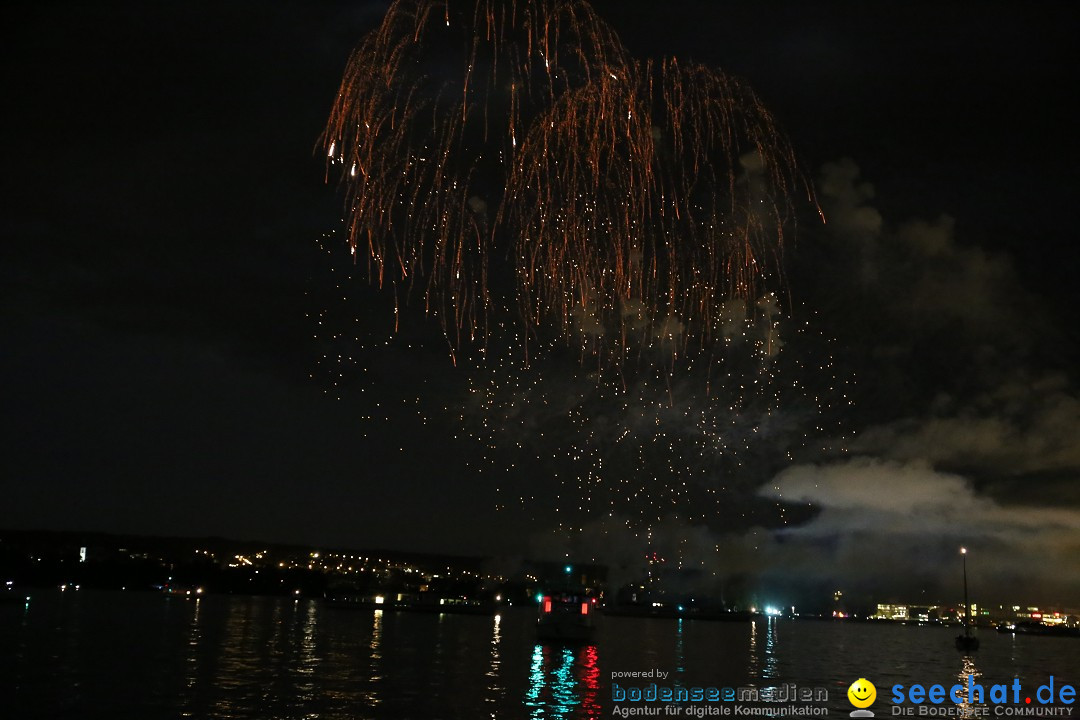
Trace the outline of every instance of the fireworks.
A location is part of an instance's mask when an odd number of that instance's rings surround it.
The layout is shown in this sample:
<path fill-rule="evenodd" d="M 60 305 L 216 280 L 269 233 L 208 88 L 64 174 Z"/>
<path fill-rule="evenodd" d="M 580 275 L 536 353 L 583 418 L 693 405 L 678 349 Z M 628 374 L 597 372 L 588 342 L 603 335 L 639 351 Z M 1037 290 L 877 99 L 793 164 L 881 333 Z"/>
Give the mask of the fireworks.
<path fill-rule="evenodd" d="M 785 466 L 813 455 L 843 452 L 844 432 L 835 411 L 850 404 L 850 378 L 835 368 L 828 340 L 805 322 L 797 326 L 768 303 L 761 303 L 739 323 L 728 322 L 729 341 L 708 355 L 687 359 L 675 373 L 669 363 L 642 364 L 616 373 L 559 360 L 553 350 L 527 368 L 504 361 L 488 372 L 473 372 L 472 399 L 460 419 L 484 450 L 472 467 L 481 474 L 493 473 L 502 489 L 500 503 L 557 509 L 564 529 L 578 529 L 597 517 L 621 518 L 641 529 L 670 516 L 697 523 L 723 523 L 724 528 L 786 522 L 784 504 L 755 499 L 758 486 Z M 778 351 L 781 336 L 796 352 Z"/>
<path fill-rule="evenodd" d="M 797 170 L 791 147 L 751 88 L 720 71 L 671 59 L 644 61 L 631 58 L 612 29 L 582 0 L 396 0 L 378 29 L 365 38 L 349 62 L 323 138 L 330 175 L 340 177 L 346 200 L 345 237 L 354 259 L 394 300 L 394 330 L 411 299 L 439 321 L 454 358 L 473 348 L 480 359 L 470 377 L 470 397 L 455 414 L 484 450 L 474 468 L 513 477 L 525 468 L 573 528 L 594 512 L 636 517 L 644 526 L 672 513 L 698 521 L 716 517 L 738 497 L 747 498 L 762 478 L 811 440 L 827 435 L 818 418 L 831 401 L 846 397 L 826 352 L 782 353 L 786 341 L 809 345 L 783 306 L 785 236 L 793 219 L 791 197 L 812 191 Z M 341 357 L 327 357 L 325 369 L 340 378 Z M 501 502 L 534 500 L 525 492 L 510 492 Z"/>
<path fill-rule="evenodd" d="M 644 63 L 630 57 L 611 28 L 580 0 L 462 1 L 398 0 L 350 59 L 324 137 L 329 167 L 345 186 L 348 243 L 357 259 L 366 258 L 373 282 L 392 291 L 399 304 L 420 296 L 426 311 L 438 318 L 455 353 L 471 342 L 487 350 L 494 315 L 515 306 L 522 323 L 522 347 L 556 336 L 613 366 L 659 342 L 675 353 L 710 347 L 733 300 L 748 304 L 781 286 L 784 226 L 790 218 L 788 199 L 795 187 L 809 190 L 796 171 L 792 151 L 751 89 L 718 71 L 671 60 Z"/>

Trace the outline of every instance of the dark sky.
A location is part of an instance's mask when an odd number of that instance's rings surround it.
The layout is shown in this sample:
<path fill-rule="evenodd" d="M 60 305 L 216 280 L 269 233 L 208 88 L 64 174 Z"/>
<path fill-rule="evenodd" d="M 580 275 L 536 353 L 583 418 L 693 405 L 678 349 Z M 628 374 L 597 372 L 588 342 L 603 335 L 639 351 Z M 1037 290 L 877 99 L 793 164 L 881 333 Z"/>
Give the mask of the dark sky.
<path fill-rule="evenodd" d="M 389 299 L 359 283 L 336 289 L 351 268 L 337 238 L 343 204 L 315 148 L 350 51 L 384 14 L 387 3 L 235 3 L 25 4 L 9 14 L 3 61 L 6 130 L 0 275 L 3 399 L 0 526 L 228 537 L 470 553 L 559 546 L 535 536 L 552 523 L 558 490 L 538 467 L 522 462 L 499 483 L 479 472 L 467 387 L 478 377 L 450 364 L 435 324 L 418 316 L 390 347 L 371 340 L 387 335 Z M 1073 43 L 1077 17 L 1072 4 L 914 3 L 595 2 L 636 57 L 676 55 L 719 67 L 750 82 L 787 131 L 829 222 L 803 226 L 789 256 L 791 294 L 833 341 L 839 368 L 854 377 L 854 404 L 840 420 L 850 434 L 847 455 L 802 456 L 789 467 L 745 480 L 733 508 L 783 497 L 816 507 L 813 516 L 777 532 L 757 520 L 690 528 L 670 521 L 660 534 L 689 558 L 719 555 L 778 584 L 832 567 L 835 577 L 872 579 L 880 552 L 926 588 L 959 542 L 976 542 L 997 558 L 1000 582 L 1029 581 L 1055 599 L 1079 589 L 1074 552 L 1080 551 L 1080 397 L 1077 386 L 1075 199 L 1077 195 Z M 316 321 L 330 307 L 333 323 L 354 322 L 368 340 L 336 378 L 327 361 L 343 350 Z M 513 502 L 525 486 L 542 499 L 531 506 Z M 495 512 L 497 483 L 507 509 Z"/>

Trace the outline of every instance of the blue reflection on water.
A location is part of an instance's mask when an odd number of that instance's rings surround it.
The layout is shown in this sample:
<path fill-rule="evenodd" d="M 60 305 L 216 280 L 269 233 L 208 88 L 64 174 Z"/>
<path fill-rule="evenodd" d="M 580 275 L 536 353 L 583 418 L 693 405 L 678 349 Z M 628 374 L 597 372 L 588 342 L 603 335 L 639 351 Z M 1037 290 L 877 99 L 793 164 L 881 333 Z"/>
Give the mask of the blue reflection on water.
<path fill-rule="evenodd" d="M 678 681 L 685 672 L 685 658 L 684 635 L 684 621 L 681 617 L 677 619 L 675 651 L 676 676 L 672 679 Z"/>

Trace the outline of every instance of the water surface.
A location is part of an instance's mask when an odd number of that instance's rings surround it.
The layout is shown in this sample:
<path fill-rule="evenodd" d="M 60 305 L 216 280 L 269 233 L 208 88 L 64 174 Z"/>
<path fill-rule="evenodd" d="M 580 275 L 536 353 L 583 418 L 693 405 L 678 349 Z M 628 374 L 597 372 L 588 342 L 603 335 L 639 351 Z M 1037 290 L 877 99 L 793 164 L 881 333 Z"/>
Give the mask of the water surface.
<path fill-rule="evenodd" d="M 29 606 L 0 605 L 0 685 L 4 718 L 249 718 L 382 720 L 456 718 L 583 718 L 612 716 L 612 673 L 660 670 L 671 675 L 659 684 L 708 687 L 777 686 L 787 683 L 828 690 L 831 717 L 848 717 L 847 686 L 860 676 L 878 686 L 877 717 L 889 716 L 889 688 L 896 683 L 951 684 L 971 673 L 983 684 L 1020 682 L 1033 689 L 1050 678 L 1080 686 L 1080 639 L 983 634 L 981 650 L 967 658 L 953 648 L 954 629 L 865 623 L 773 619 L 748 623 L 602 617 L 594 643 L 579 648 L 536 644 L 532 608 L 511 608 L 495 617 L 330 609 L 317 600 L 223 596 L 189 599 L 138 593 L 85 592 L 36 594 Z M 616 679 L 620 686 L 650 682 Z"/>

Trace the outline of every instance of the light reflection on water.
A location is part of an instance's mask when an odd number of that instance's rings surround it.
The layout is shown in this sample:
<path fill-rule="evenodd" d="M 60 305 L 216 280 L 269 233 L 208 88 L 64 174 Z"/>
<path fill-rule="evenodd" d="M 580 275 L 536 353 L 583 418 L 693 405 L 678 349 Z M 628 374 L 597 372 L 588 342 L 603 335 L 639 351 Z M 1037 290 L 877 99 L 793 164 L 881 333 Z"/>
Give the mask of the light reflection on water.
<path fill-rule="evenodd" d="M 577 648 L 536 644 L 533 612 L 512 610 L 493 617 L 418 614 L 334 609 L 310 600 L 210 596 L 187 600 L 147 594 L 81 593 L 67 597 L 37 596 L 30 608 L 0 606 L 0 694 L 6 702 L 4 717 L 158 717 L 386 720 L 392 718 L 537 718 L 567 720 L 611 716 L 612 673 L 658 669 L 672 674 L 657 684 L 691 686 L 773 686 L 785 683 L 828 688 L 831 713 L 847 715 L 846 686 L 861 676 L 877 684 L 879 718 L 887 712 L 893 683 L 961 684 L 965 693 L 963 712 L 985 711 L 985 704 L 971 704 L 966 696 L 967 675 L 986 686 L 1018 679 L 1032 689 L 1054 675 L 1058 683 L 1080 684 L 1080 641 L 983 633 L 980 652 L 965 656 L 955 652 L 950 629 L 774 619 L 729 622 L 601 617 L 595 643 Z M 626 680 L 622 685 L 646 685 L 650 680 Z"/>
<path fill-rule="evenodd" d="M 200 649 L 202 634 L 200 623 L 201 598 L 196 598 L 188 630 L 185 659 L 185 686 L 188 696 L 194 692 L 199 681 L 200 669 L 200 663 L 202 656 Z M 193 714 L 189 708 L 184 708 L 181 712 L 182 717 L 193 717 Z"/>
<path fill-rule="evenodd" d="M 504 695 L 505 688 L 501 681 L 501 670 L 500 649 L 502 616 L 498 614 L 494 616 L 490 646 L 490 663 L 485 675 L 486 679 L 485 708 L 490 717 L 496 717 Z"/>
<path fill-rule="evenodd" d="M 320 660 L 316 652 L 315 640 L 318 616 L 318 604 L 306 602 L 301 611 L 304 616 L 302 623 L 302 635 L 300 659 L 301 661 L 297 669 L 297 674 L 303 679 L 299 686 L 299 699 L 304 703 L 309 703 L 315 701 L 317 679 Z M 299 606 L 299 601 L 294 601 L 294 606 Z"/>
<path fill-rule="evenodd" d="M 765 626 L 765 637 L 763 659 L 761 663 L 761 676 L 763 680 L 774 680 L 779 678 L 778 669 L 777 642 L 778 628 L 781 622 L 775 617 L 769 616 L 764 620 Z"/>
<path fill-rule="evenodd" d="M 961 669 L 957 677 L 957 684 L 963 686 L 959 694 L 963 701 L 957 705 L 960 716 L 964 718 L 982 717 L 989 717 L 986 709 L 988 705 L 984 702 L 971 702 L 969 686 L 969 676 L 972 684 L 981 684 L 982 673 L 977 668 L 974 656 L 970 655 L 963 655 L 961 665 Z M 981 699 L 986 700 L 985 696 Z"/>
<path fill-rule="evenodd" d="M 680 617 L 677 620 L 675 636 L 676 636 L 675 649 L 675 663 L 674 674 L 671 680 L 676 681 L 680 680 L 685 672 L 684 628 L 684 619 Z"/>
<path fill-rule="evenodd" d="M 533 719 L 550 718 L 561 720 L 574 717 L 595 717 L 601 712 L 598 695 L 599 683 L 598 651 L 595 645 L 580 647 L 536 644 L 533 648 L 529 679 L 529 686 L 525 699 L 525 706 L 528 710 L 528 717 Z"/>
<path fill-rule="evenodd" d="M 777 637 L 780 622 L 777 618 L 769 616 L 764 618 L 749 620 L 749 644 L 747 658 L 747 674 L 750 684 L 757 686 L 776 684 L 768 682 L 760 682 L 780 679 Z"/>
<path fill-rule="evenodd" d="M 382 641 L 384 617 L 384 612 L 381 608 L 373 611 L 372 627 L 370 636 L 367 673 L 368 681 L 368 688 L 361 693 L 362 700 L 372 707 L 378 707 L 380 700 L 380 687 L 382 680 L 381 669 L 382 659 Z"/>

